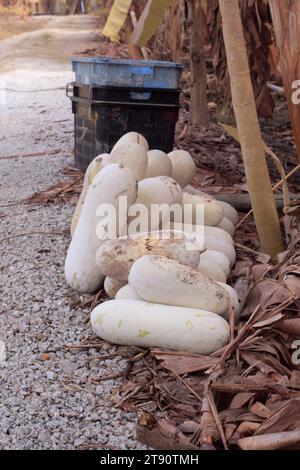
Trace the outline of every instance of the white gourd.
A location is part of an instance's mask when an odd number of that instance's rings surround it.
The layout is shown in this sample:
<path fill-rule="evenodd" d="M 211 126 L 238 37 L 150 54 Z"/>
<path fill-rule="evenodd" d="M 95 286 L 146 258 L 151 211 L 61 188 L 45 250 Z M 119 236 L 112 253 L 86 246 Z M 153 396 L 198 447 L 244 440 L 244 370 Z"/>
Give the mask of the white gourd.
<path fill-rule="evenodd" d="M 232 287 L 225 283 L 220 282 L 219 285 L 223 287 L 227 292 L 229 295 L 231 303 L 235 311 L 235 315 L 238 319 L 240 312 L 240 304 L 239 299 L 237 293 Z"/>
<path fill-rule="evenodd" d="M 149 150 L 148 153 L 148 165 L 146 173 L 144 178 L 150 178 L 160 176 L 171 176 L 172 172 L 172 165 L 171 161 L 168 157 L 167 154 L 159 150 Z"/>
<path fill-rule="evenodd" d="M 231 221 L 227 217 L 223 217 L 221 221 L 217 226 L 218 227 L 224 230 L 232 237 L 234 236 L 235 231 L 235 227 Z"/>
<path fill-rule="evenodd" d="M 119 281 L 110 277 L 106 277 L 104 281 L 104 289 L 109 298 L 113 299 L 115 298 L 117 293 L 126 283 L 122 281 Z"/>
<path fill-rule="evenodd" d="M 129 132 L 125 134 L 116 142 L 116 143 L 113 148 L 112 151 L 124 144 L 131 143 L 136 143 L 142 145 L 145 149 L 147 151 L 149 150 L 149 146 L 147 141 L 144 136 L 136 132 Z"/>
<path fill-rule="evenodd" d="M 111 151 L 110 158 L 110 163 L 119 163 L 124 166 L 130 168 L 136 177 L 137 181 L 144 179 L 148 164 L 148 159 L 147 152 L 144 147 L 145 146 L 135 143 L 130 142 L 128 143 L 124 143 Z"/>
<path fill-rule="evenodd" d="M 198 309 L 180 307 L 143 302 L 138 300 L 130 300 L 122 299 L 107 301 L 97 306 L 91 313 L 91 323 L 93 331 L 101 338 L 112 343 L 124 345 L 131 345 L 148 348 L 152 347 L 165 348 L 180 351 L 185 351 L 197 354 L 208 355 L 218 350 L 228 343 L 230 335 L 229 325 L 220 315 Z"/>
<path fill-rule="evenodd" d="M 128 204 L 132 204 L 135 201 L 137 193 L 137 186 L 135 177 L 131 170 L 118 164 L 114 164 L 104 167 L 95 177 L 88 190 L 78 223 L 69 247 L 65 263 L 65 276 L 68 283 L 72 288 L 80 292 L 92 293 L 103 283 L 103 274 L 100 267 L 96 265 L 96 254 L 99 248 L 105 240 L 102 239 L 97 236 L 97 224 L 103 219 L 97 215 L 97 209 L 103 204 L 110 204 L 115 210 L 118 215 L 119 199 L 119 195 L 127 196 Z"/>
<path fill-rule="evenodd" d="M 196 166 L 194 161 L 190 153 L 184 150 L 174 150 L 168 154 L 172 164 L 172 178 L 176 180 L 180 185 L 183 188 L 190 183 L 194 177 L 196 173 Z"/>
<path fill-rule="evenodd" d="M 236 259 L 236 253 L 233 245 L 222 240 L 211 236 L 205 236 L 204 246 L 209 250 L 219 251 L 226 255 L 229 260 L 231 268 L 235 263 Z M 203 251 L 203 241 L 202 236 L 198 241 L 198 248 Z"/>
<path fill-rule="evenodd" d="M 127 282 L 129 272 L 134 262 L 143 256 L 149 254 L 156 254 L 175 259 L 181 263 L 193 267 L 197 267 L 200 259 L 200 253 L 195 242 L 194 246 L 190 245 L 186 246 L 186 239 L 159 239 L 145 235 L 145 237 L 140 236 L 134 239 L 121 239 L 106 241 L 99 249 L 97 253 L 97 264 L 105 275 L 121 281 Z"/>
<path fill-rule="evenodd" d="M 224 273 L 227 279 L 231 271 L 228 257 L 223 253 L 219 251 L 211 250 L 208 249 L 201 253 L 200 258 L 202 262 L 205 261 L 208 263 L 211 263 L 218 266 Z"/>
<path fill-rule="evenodd" d="M 125 299 L 138 300 L 142 300 L 132 288 L 129 284 L 127 284 L 121 288 L 116 294 L 115 298 L 118 299 Z"/>
<path fill-rule="evenodd" d="M 131 223 L 136 218 L 136 214 L 139 214 L 141 204 L 148 216 L 146 232 L 159 230 L 166 220 L 169 220 L 169 214 L 164 212 L 159 213 L 157 217 L 151 215 L 151 211 L 155 206 L 158 211 L 160 205 L 165 205 L 166 209 L 175 204 L 181 205 L 182 201 L 182 192 L 181 188 L 176 181 L 169 177 L 165 176 L 161 176 L 153 178 L 148 178 L 143 180 L 138 183 L 138 195 L 136 201 L 136 203 L 129 208 L 129 234 L 136 233 L 136 225 Z M 142 230 L 143 233 L 146 230 Z"/>
<path fill-rule="evenodd" d="M 71 225 L 71 236 L 73 236 L 75 230 L 78 222 L 88 189 L 93 180 L 97 173 L 109 163 L 109 154 L 103 154 L 96 156 L 89 165 L 86 171 L 83 184 L 82 190 L 72 218 Z"/>
<path fill-rule="evenodd" d="M 239 221 L 239 215 L 236 209 L 230 204 L 224 201 L 219 201 L 219 203 L 222 207 L 224 212 L 224 217 L 225 217 L 231 221 L 235 228 Z"/>
<path fill-rule="evenodd" d="M 205 242 L 206 237 L 212 237 L 229 244 L 234 245 L 234 241 L 230 234 L 223 229 L 218 227 L 212 226 L 195 225 L 185 224 L 185 225 L 178 222 L 170 223 L 171 229 L 179 231 L 185 230 L 189 233 L 193 234 L 196 236 L 200 237 L 202 234 L 204 238 L 203 241 Z"/>
<path fill-rule="evenodd" d="M 238 223 L 239 219 L 239 215 L 237 211 L 232 205 L 227 202 L 217 199 L 212 195 L 208 195 L 204 192 L 200 190 L 197 188 L 195 188 L 191 185 L 187 185 L 184 189 L 184 191 L 193 194 L 197 195 L 198 194 L 204 196 L 208 196 L 216 201 L 222 206 L 224 213 L 224 217 L 225 217 L 231 221 L 234 226 L 235 227 Z"/>
<path fill-rule="evenodd" d="M 203 309 L 219 314 L 223 314 L 228 310 L 230 300 L 226 290 L 222 288 L 215 282 L 195 269 L 181 264 L 175 260 L 156 255 L 148 255 L 140 258 L 134 263 L 130 271 L 128 279 L 129 284 L 136 293 L 144 300 L 150 302 L 171 305 Z"/>
<path fill-rule="evenodd" d="M 215 281 L 222 282 L 226 282 L 226 276 L 223 270 L 215 263 L 210 261 L 204 260 L 200 257 L 199 266 L 198 264 L 198 269 L 202 274 Z"/>
<path fill-rule="evenodd" d="M 198 195 L 194 195 L 183 191 L 182 198 L 182 203 L 184 211 L 183 216 L 179 221 L 176 217 L 174 218 L 175 222 L 182 222 L 182 219 L 185 223 L 202 225 L 203 224 L 206 226 L 214 226 L 218 225 L 221 221 L 223 217 L 223 210 L 221 206 L 214 200 L 207 196 Z M 192 220 L 187 220 L 187 216 L 190 214 L 186 211 L 191 208 L 192 210 Z"/>

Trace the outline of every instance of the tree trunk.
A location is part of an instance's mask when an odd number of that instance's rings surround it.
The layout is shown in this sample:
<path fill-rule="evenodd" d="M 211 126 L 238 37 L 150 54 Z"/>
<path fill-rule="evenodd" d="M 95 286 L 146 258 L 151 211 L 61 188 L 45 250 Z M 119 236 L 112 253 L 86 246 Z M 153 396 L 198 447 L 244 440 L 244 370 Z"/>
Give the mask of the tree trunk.
<path fill-rule="evenodd" d="M 209 115 L 208 117 L 207 98 L 207 84 L 206 69 L 204 47 L 204 28 L 203 13 L 201 5 L 201 0 L 190 0 L 191 16 L 193 21 L 191 39 L 191 89 L 190 112 L 189 120 L 192 125 L 200 125 L 204 127 L 208 126 Z"/>
<path fill-rule="evenodd" d="M 292 96 L 295 91 L 292 86 L 293 82 L 300 79 L 300 50 L 299 46 L 300 30 L 300 4 L 299 0 L 270 0 L 269 4 L 272 16 L 277 45 L 280 55 L 278 67 L 282 77 L 286 94 L 291 122 L 297 151 L 298 159 L 300 162 L 300 130 L 299 126 L 300 120 L 300 108 L 299 104 L 294 104 L 292 100 Z"/>
<path fill-rule="evenodd" d="M 229 72 L 231 85 L 232 100 L 239 133 L 246 176 L 256 225 L 262 249 L 266 253 L 273 257 L 283 250 L 283 245 L 278 216 L 272 192 L 272 188 L 267 166 L 264 147 L 261 135 L 251 80 L 238 0 L 219 0 L 220 8 L 223 24 L 223 32 Z"/>

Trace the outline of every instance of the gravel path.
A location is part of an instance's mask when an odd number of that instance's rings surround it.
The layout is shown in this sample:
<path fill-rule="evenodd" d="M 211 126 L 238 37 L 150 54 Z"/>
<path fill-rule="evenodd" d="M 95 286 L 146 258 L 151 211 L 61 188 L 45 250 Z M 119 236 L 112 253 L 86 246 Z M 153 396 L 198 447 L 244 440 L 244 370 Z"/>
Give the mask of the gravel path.
<path fill-rule="evenodd" d="M 75 344 L 92 336 L 88 321 L 89 313 L 87 309 L 73 309 L 72 300 L 78 298 L 66 285 L 63 274 L 64 259 L 69 240 L 68 230 L 73 209 L 72 205 L 27 206 L 20 201 L 34 193 L 62 180 L 62 168 L 72 163 L 73 133 L 73 119 L 70 105 L 63 88 L 73 78 L 68 63 L 54 65 L 53 56 L 49 62 L 43 58 L 43 67 L 36 69 L 36 58 L 34 69 L 23 61 L 17 69 L 15 60 L 11 71 L 0 72 L 0 84 L 5 84 L 6 92 L 0 90 L 0 239 L 1 251 L 0 272 L 1 278 L 0 337 L 0 449 L 72 449 L 96 442 L 123 449 L 136 449 L 141 447 L 134 439 L 134 425 L 136 416 L 113 407 L 110 400 L 111 390 L 121 382 L 117 379 L 94 384 L 89 382 L 90 378 L 118 372 L 125 368 L 126 360 L 119 357 L 101 361 L 101 356 L 115 352 L 114 346 L 103 350 L 69 351 L 64 348 L 64 344 Z M 58 152 L 47 156 L 25 158 L 13 156 L 51 150 Z M 3 361 L 3 341 L 6 347 L 6 361 Z M 82 16 L 80 27 L 87 29 Z M 45 234 L 23 235 L 37 231 Z"/>

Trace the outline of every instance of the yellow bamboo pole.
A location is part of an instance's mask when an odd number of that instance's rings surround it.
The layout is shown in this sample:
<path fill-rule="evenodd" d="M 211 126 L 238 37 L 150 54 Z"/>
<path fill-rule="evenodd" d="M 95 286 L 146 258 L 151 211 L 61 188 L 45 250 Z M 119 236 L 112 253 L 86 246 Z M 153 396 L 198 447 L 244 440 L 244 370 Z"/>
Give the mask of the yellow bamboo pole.
<path fill-rule="evenodd" d="M 273 196 L 271 183 L 266 161 L 265 151 L 260 129 L 251 79 L 238 0 L 219 0 L 220 9 L 223 23 L 223 32 L 231 86 L 232 100 L 238 128 L 247 182 L 253 211 L 262 251 L 274 257 L 284 249 L 276 206 Z"/>

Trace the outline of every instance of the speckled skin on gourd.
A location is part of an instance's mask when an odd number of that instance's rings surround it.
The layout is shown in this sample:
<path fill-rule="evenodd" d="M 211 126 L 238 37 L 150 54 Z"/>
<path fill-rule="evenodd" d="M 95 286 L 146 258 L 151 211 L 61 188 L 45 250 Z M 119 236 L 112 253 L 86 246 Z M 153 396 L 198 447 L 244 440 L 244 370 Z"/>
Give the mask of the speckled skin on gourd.
<path fill-rule="evenodd" d="M 187 250 L 186 239 L 158 239 L 145 235 L 140 238 L 132 239 L 127 239 L 111 240 L 104 243 L 97 252 L 97 263 L 105 275 L 117 280 L 127 282 L 129 272 L 134 262 L 143 256 L 149 254 L 158 254 L 166 257 L 175 259 L 181 263 L 193 267 L 197 267 L 200 259 L 200 252 L 195 243 L 194 251 L 190 245 Z"/>
<path fill-rule="evenodd" d="M 163 304 L 194 308 L 198 308 L 222 315 L 229 310 L 230 299 L 226 290 L 217 283 L 196 269 L 183 265 L 176 260 L 150 254 L 139 258 L 133 265 L 130 271 L 128 279 L 129 284 L 138 295 L 145 301 Z"/>

